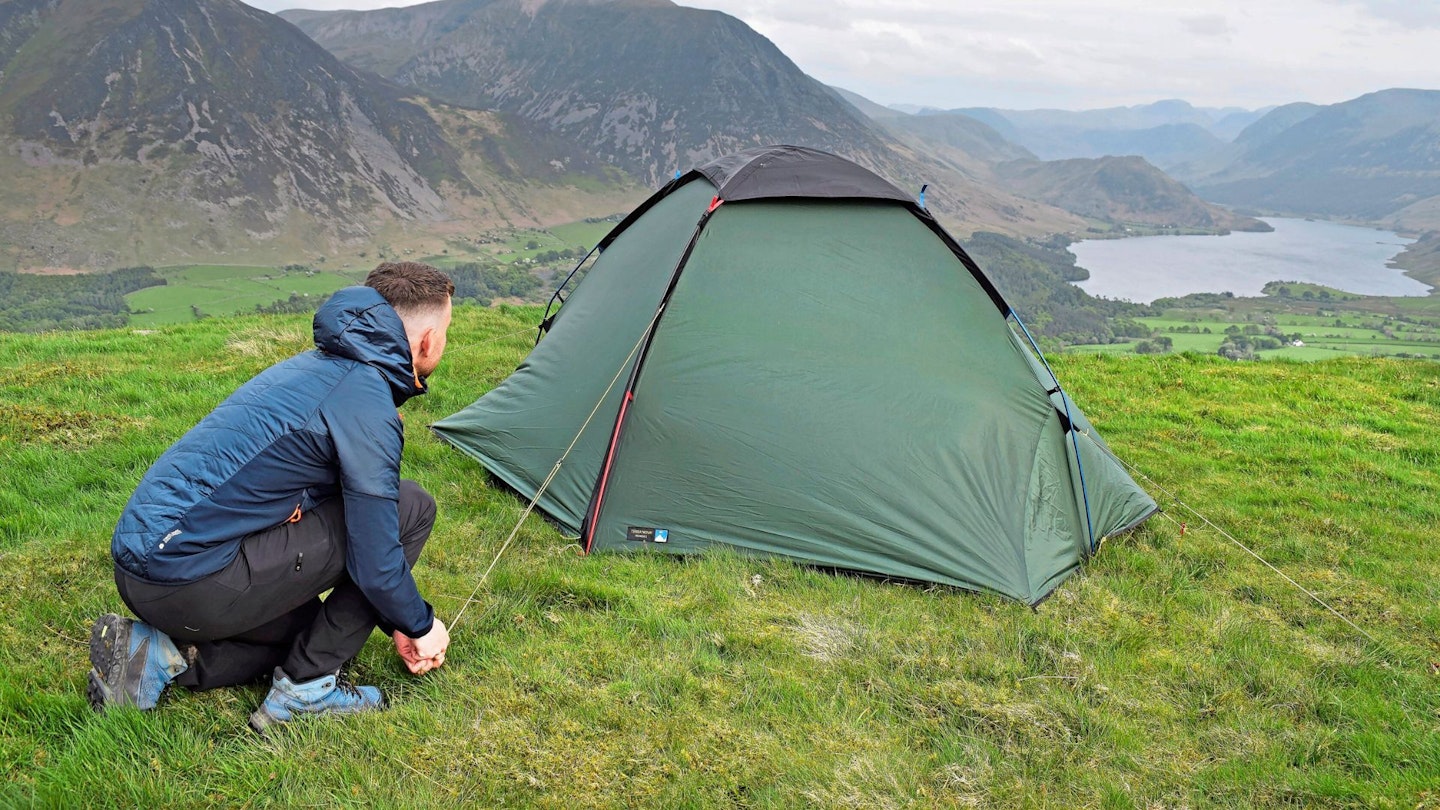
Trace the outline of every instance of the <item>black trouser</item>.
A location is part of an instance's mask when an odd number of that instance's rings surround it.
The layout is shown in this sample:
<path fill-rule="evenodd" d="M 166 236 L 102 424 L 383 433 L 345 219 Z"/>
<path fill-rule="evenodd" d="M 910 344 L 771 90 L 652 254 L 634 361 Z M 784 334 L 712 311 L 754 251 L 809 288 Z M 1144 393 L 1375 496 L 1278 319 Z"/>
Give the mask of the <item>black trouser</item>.
<path fill-rule="evenodd" d="M 115 576 L 120 596 L 141 620 L 165 632 L 177 642 L 196 645 L 195 661 L 175 682 L 192 689 L 202 690 L 251 682 L 269 675 L 277 665 L 296 683 L 334 672 L 359 652 L 382 619 L 346 573 L 346 533 L 342 498 L 335 497 L 318 504 L 296 521 L 244 537 L 239 554 L 225 569 L 192 583 L 165 586 L 136 579 L 117 566 Z M 436 511 L 434 499 L 418 485 L 405 479 L 399 487 L 400 540 L 407 560 L 413 568 L 432 529 Z M 322 602 L 319 595 L 333 588 Z"/>

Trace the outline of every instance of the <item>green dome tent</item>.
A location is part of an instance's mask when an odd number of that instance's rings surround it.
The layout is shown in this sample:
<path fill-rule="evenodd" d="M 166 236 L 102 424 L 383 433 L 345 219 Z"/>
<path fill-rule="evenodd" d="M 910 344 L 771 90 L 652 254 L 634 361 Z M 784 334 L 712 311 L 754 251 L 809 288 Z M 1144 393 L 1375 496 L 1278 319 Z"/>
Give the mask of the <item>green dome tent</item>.
<path fill-rule="evenodd" d="M 555 473 L 536 505 L 593 551 L 661 550 L 689 554 L 717 545 L 824 566 L 1000 593 L 1034 605 L 1089 557 L 1104 536 L 1134 527 L 1157 509 L 1153 500 L 1128 477 L 1045 366 L 1011 326 L 1013 314 L 991 282 L 924 208 L 891 184 L 856 164 L 822 151 L 780 145 L 725 157 L 678 177 L 640 206 L 606 236 L 584 279 L 542 329 L 543 337 L 515 373 L 473 404 L 432 427 L 528 499 Z"/>

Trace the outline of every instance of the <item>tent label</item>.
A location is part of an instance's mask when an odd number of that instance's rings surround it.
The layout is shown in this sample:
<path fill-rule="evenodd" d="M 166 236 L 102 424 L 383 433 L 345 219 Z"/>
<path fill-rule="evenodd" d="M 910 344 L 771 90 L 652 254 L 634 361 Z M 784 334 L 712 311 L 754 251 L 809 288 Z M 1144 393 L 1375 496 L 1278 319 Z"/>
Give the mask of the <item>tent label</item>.
<path fill-rule="evenodd" d="M 641 542 L 649 542 L 664 543 L 668 542 L 668 530 L 649 527 L 632 527 L 627 527 L 627 540 Z"/>

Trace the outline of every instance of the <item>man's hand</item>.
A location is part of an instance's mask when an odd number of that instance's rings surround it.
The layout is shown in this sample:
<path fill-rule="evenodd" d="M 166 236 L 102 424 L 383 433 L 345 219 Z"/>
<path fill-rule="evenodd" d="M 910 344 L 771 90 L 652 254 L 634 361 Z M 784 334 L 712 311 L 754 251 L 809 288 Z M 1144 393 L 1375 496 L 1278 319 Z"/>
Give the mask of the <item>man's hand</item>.
<path fill-rule="evenodd" d="M 420 638 L 412 639 L 397 630 L 392 634 L 397 653 L 413 675 L 421 675 L 443 665 L 449 642 L 448 629 L 437 616 L 430 631 Z"/>

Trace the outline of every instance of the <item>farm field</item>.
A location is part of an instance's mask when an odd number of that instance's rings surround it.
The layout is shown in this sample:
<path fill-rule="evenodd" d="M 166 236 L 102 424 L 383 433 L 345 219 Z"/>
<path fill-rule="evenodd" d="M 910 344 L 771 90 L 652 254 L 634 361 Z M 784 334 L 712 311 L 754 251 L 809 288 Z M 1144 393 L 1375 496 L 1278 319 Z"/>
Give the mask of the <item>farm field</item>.
<path fill-rule="evenodd" d="M 222 316 L 255 311 L 255 306 L 266 306 L 294 295 L 322 299 L 336 290 L 364 279 L 365 270 L 340 273 L 305 269 L 288 270 L 272 267 L 226 265 L 192 265 L 157 269 L 167 282 L 165 286 L 152 287 L 126 295 L 126 301 L 132 311 L 131 324 L 136 327 L 147 328 L 196 320 L 201 316 Z"/>
<path fill-rule="evenodd" d="M 550 228 L 549 232 L 564 244 L 573 247 L 583 247 L 587 250 L 591 249 L 618 224 L 618 217 L 616 221 L 608 221 L 594 222 L 580 221 Z"/>
<path fill-rule="evenodd" d="M 1284 336 L 1286 342 L 1299 341 L 1301 346 L 1289 345 L 1255 351 L 1259 358 L 1302 360 L 1321 360 L 1344 356 L 1404 356 L 1440 359 L 1440 327 L 1422 318 L 1397 318 L 1373 313 L 1344 311 L 1323 315 L 1275 312 L 1262 314 L 1213 311 L 1185 314 L 1173 310 L 1163 316 L 1134 318 L 1154 331 L 1154 337 L 1169 337 L 1174 352 L 1216 353 L 1227 338 L 1227 330 L 1239 330 L 1240 334 L 1263 334 L 1270 330 Z M 1140 338 L 1124 343 L 1067 346 L 1067 351 L 1113 354 L 1133 353 Z"/>

